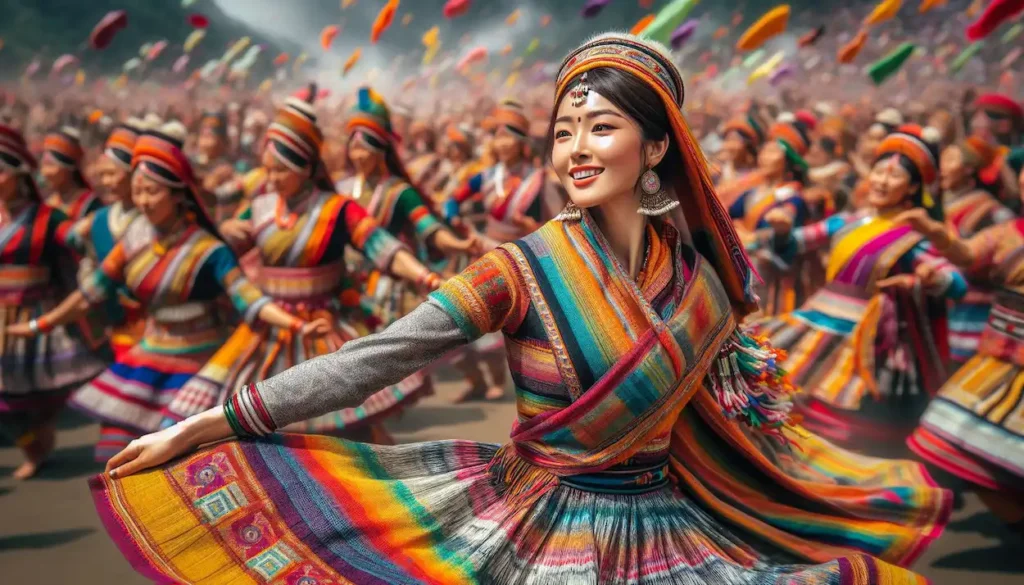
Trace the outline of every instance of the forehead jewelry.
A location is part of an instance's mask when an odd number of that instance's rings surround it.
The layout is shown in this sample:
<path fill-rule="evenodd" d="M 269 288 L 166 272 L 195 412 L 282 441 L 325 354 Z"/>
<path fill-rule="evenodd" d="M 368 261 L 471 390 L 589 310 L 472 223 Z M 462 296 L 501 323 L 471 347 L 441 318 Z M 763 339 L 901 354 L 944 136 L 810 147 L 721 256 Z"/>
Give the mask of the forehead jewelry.
<path fill-rule="evenodd" d="M 572 107 L 578 107 L 584 104 L 586 100 L 590 90 L 589 86 L 587 84 L 587 73 L 584 73 L 581 77 L 579 83 L 570 91 L 571 103 Z"/>

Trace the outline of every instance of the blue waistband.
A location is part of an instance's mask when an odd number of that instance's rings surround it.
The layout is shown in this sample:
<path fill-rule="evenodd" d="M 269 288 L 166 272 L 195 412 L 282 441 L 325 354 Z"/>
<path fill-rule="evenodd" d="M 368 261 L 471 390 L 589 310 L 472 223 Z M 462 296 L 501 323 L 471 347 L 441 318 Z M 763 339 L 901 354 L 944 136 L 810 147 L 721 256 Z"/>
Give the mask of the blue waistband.
<path fill-rule="evenodd" d="M 562 485 L 589 492 L 612 494 L 640 494 L 659 490 L 669 483 L 668 462 L 667 458 L 652 463 L 636 466 L 625 464 L 600 472 L 562 477 L 559 481 Z"/>

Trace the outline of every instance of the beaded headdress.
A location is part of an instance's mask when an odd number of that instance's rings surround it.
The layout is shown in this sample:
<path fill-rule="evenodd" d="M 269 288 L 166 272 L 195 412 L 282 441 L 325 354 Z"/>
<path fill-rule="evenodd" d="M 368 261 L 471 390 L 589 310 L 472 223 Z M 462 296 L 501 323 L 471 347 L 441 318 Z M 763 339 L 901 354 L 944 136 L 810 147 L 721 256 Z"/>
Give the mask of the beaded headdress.
<path fill-rule="evenodd" d="M 670 121 L 669 133 L 683 160 L 683 168 L 676 172 L 671 185 L 666 185 L 681 203 L 672 219 L 683 230 L 687 230 L 694 245 L 712 264 L 726 289 L 734 306 L 741 315 L 757 310 L 756 299 L 752 287 L 753 269 L 728 214 L 719 200 L 709 173 L 707 162 L 682 115 L 685 92 L 681 73 L 673 63 L 668 49 L 659 43 L 622 33 L 608 33 L 592 38 L 570 53 L 563 62 L 556 78 L 556 105 L 578 82 L 577 77 L 588 71 L 600 68 L 615 69 L 632 75 L 644 82 L 660 97 Z"/>

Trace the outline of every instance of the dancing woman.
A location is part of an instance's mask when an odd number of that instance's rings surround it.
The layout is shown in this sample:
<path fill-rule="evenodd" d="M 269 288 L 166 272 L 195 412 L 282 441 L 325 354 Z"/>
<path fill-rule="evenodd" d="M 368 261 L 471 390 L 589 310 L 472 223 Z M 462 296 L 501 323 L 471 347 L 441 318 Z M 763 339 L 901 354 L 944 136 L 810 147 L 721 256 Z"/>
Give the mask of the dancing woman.
<path fill-rule="evenodd" d="M 78 221 L 104 205 L 98 194 L 94 192 L 81 169 L 84 152 L 80 142 L 80 133 L 76 128 L 65 126 L 58 131 L 49 134 L 45 137 L 43 145 L 43 155 L 40 165 L 40 173 L 51 193 L 46 200 L 47 204 L 63 213 L 72 221 Z"/>
<path fill-rule="evenodd" d="M 919 214 L 907 212 L 903 219 L 929 239 L 940 253 L 970 274 L 988 274 L 996 288 L 989 318 L 981 334 L 977 352 L 946 381 L 923 415 L 920 426 L 908 440 L 909 447 L 928 462 L 966 481 L 975 488 L 994 513 L 1019 533 L 1024 534 L 1024 411 L 1020 398 L 1024 384 L 1024 218 L 988 227 L 969 239 L 960 237 L 946 226 Z"/>
<path fill-rule="evenodd" d="M 944 381 L 947 355 L 946 300 L 963 298 L 967 286 L 960 273 L 934 253 L 934 248 L 912 229 L 895 221 L 897 214 L 911 207 L 924 207 L 935 219 L 943 219 L 941 204 L 928 190 L 938 176 L 937 156 L 932 145 L 921 137 L 921 129 L 907 126 L 887 136 L 879 145 L 869 178 L 868 209 L 842 213 L 793 231 L 788 217 L 769 215 L 765 220 L 775 228 L 774 248 L 783 256 L 830 247 L 826 285 L 795 312 L 758 323 L 758 329 L 789 355 L 783 363 L 796 385 L 804 388 L 807 398 L 801 405 L 807 427 L 822 435 L 851 446 L 886 449 L 911 431 L 929 398 Z M 917 280 L 914 273 L 927 267 L 927 279 Z"/>
<path fill-rule="evenodd" d="M 1014 220 L 1016 215 L 988 191 L 984 189 L 979 175 L 993 164 L 997 155 L 996 147 L 977 137 L 970 137 L 943 150 L 940 162 L 944 212 L 948 222 L 961 238 L 970 238 L 988 226 Z M 988 270 L 977 273 L 968 273 L 968 291 L 965 297 L 951 307 L 949 313 L 949 333 L 950 357 L 955 364 L 963 364 L 976 352 L 982 331 L 986 325 L 993 300 L 992 291 L 997 286 L 987 281 Z"/>
<path fill-rule="evenodd" d="M 54 420 L 72 391 L 104 370 L 107 362 L 102 352 L 91 349 L 83 340 L 77 326 L 42 326 L 46 331 L 28 341 L 4 333 L 11 323 L 30 322 L 39 327 L 39 320 L 75 287 L 67 272 L 71 260 L 65 249 L 67 215 L 43 202 L 32 175 L 37 165 L 20 132 L 0 123 L 0 430 L 14 441 L 24 454 L 25 462 L 13 472 L 18 480 L 33 476 L 54 447 L 55 435 Z"/>
<path fill-rule="evenodd" d="M 240 244 L 235 247 L 241 254 L 255 248 L 261 262 L 256 285 L 289 313 L 304 320 L 322 319 L 330 324 L 330 333 L 318 340 L 276 327 L 253 328 L 242 323 L 209 363 L 192 378 L 168 407 L 166 425 L 221 404 L 243 386 L 273 376 L 305 360 L 338 350 L 345 342 L 370 333 L 357 284 L 347 272 L 345 251 L 352 248 L 383 272 L 422 287 L 425 292 L 436 289 L 441 279 L 422 265 L 403 244 L 385 230 L 353 200 L 335 193 L 319 155 L 324 140 L 311 104 L 290 98 L 268 128 L 262 164 L 268 171 L 269 191 L 256 196 L 237 219 L 222 224 L 222 230 Z M 378 392 L 357 408 L 346 409 L 295 425 L 290 429 L 386 442 L 388 437 L 379 423 L 383 417 L 415 399 L 422 386 L 409 394 L 396 385 Z"/>
<path fill-rule="evenodd" d="M 683 83 L 665 48 L 626 34 L 597 36 L 569 55 L 558 74 L 550 160 L 573 201 L 558 218 L 527 237 L 494 250 L 432 294 L 430 300 L 380 334 L 362 338 L 241 391 L 223 408 L 214 409 L 135 442 L 92 482 L 95 500 L 108 529 L 138 569 L 154 580 L 199 583 L 247 579 L 265 582 L 458 583 L 922 583 L 924 579 L 870 555 L 908 563 L 942 524 L 948 495 L 923 483 L 918 464 L 863 460 L 873 469 L 847 468 L 843 485 L 820 473 L 817 480 L 788 476 L 766 458 L 774 439 L 804 440 L 784 429 L 784 384 L 774 366 L 774 352 L 738 331 L 736 319 L 754 309 L 749 263 L 712 187 L 706 165 L 681 115 Z M 519 416 L 507 446 L 450 440 L 388 447 L 303 435 L 266 435 L 276 427 L 344 405 L 356 405 L 372 392 L 489 331 L 503 331 L 516 382 Z M 248 438 L 217 443 L 162 468 L 133 474 L 236 433 Z"/>
<path fill-rule="evenodd" d="M 217 236 L 217 231 L 199 206 L 190 165 L 181 150 L 185 129 L 176 122 L 139 137 L 132 154 L 132 197 L 141 214 L 132 222 L 96 271 L 58 306 L 43 316 L 6 327 L 8 338 L 46 336 L 52 329 L 77 318 L 91 307 L 126 290 L 147 312 L 146 329 L 140 341 L 100 375 L 74 393 L 70 404 L 100 421 L 108 432 L 97 446 L 96 459 L 104 462 L 135 436 L 159 429 L 164 410 L 181 387 L 203 366 L 226 339 L 226 326 L 215 301 L 226 293 L 237 310 L 250 324 L 260 320 L 291 332 L 324 335 L 328 325 L 322 320 L 306 321 L 283 311 L 242 275 L 233 253 Z"/>
<path fill-rule="evenodd" d="M 770 214 L 778 221 L 785 220 L 792 227 L 800 228 L 806 222 L 808 215 L 807 205 L 802 196 L 808 166 L 803 156 L 808 151 L 809 139 L 803 125 L 796 121 L 778 121 L 769 130 L 769 141 L 762 146 L 758 154 L 755 186 L 739 196 L 728 208 L 730 217 L 739 222 L 744 234 L 751 236 L 758 230 L 770 229 L 771 225 L 764 219 Z M 817 259 L 816 254 L 806 253 L 784 260 L 771 250 L 753 246 L 755 266 L 762 280 L 757 294 L 761 300 L 761 310 L 764 315 L 772 316 L 792 311 L 804 301 L 812 284 L 806 279 L 808 264 Z"/>

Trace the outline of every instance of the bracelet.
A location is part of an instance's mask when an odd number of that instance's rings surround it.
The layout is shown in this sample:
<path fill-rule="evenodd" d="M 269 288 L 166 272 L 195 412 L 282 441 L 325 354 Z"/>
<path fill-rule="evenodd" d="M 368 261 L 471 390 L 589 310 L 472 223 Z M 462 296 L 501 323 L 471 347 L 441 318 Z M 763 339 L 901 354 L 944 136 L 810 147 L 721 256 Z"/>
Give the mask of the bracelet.
<path fill-rule="evenodd" d="M 37 328 L 38 332 L 43 334 L 48 333 L 51 329 L 51 327 L 44 317 L 40 317 L 36 320 Z"/>
<path fill-rule="evenodd" d="M 33 335 L 40 335 L 40 329 L 39 324 L 37 319 L 33 318 L 28 322 L 28 326 L 30 330 Z"/>
<path fill-rule="evenodd" d="M 241 423 L 236 412 L 233 399 L 229 398 L 224 405 L 224 413 L 228 423 L 235 435 L 239 437 L 249 437 L 251 435 Z"/>
<path fill-rule="evenodd" d="M 297 319 L 293 320 L 288 329 L 294 334 L 300 333 L 302 329 L 307 323 L 301 319 L 295 318 Z"/>
<path fill-rule="evenodd" d="M 440 276 L 429 270 L 425 270 L 417 277 L 416 284 L 417 288 L 424 289 L 432 289 L 437 287 L 431 286 L 440 283 Z"/>

